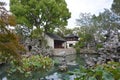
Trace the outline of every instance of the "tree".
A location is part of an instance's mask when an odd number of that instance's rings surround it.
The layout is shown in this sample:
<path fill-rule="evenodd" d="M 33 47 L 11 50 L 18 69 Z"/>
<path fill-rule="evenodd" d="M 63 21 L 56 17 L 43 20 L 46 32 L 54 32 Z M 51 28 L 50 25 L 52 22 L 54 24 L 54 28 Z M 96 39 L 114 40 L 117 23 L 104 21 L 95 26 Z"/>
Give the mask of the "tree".
<path fill-rule="evenodd" d="M 76 22 L 78 26 L 84 26 L 89 27 L 91 24 L 92 15 L 89 13 L 80 13 L 79 18 L 80 19 L 76 19 Z"/>
<path fill-rule="evenodd" d="M 7 61 L 5 60 L 10 61 L 11 59 L 15 59 L 19 60 L 20 58 L 19 51 L 22 50 L 23 50 L 22 44 L 21 46 L 19 43 L 19 42 L 18 38 L 15 34 L 10 31 L 9 26 L 15 26 L 16 25 L 15 21 L 15 17 L 11 14 L 3 7 L 5 4 L 4 2 L 0 2 L 0 54 L 1 58 L 0 59 L 2 59 L 2 61 Z"/>
<path fill-rule="evenodd" d="M 96 24 L 95 24 L 95 21 L 93 17 L 94 15 L 91 15 L 90 13 L 81 13 L 78 19 L 76 19 L 76 22 L 78 26 L 80 26 L 81 28 L 85 28 L 81 30 L 86 30 L 84 31 L 85 33 L 94 34 L 97 28 Z M 86 28 L 86 29 L 85 29 Z"/>
<path fill-rule="evenodd" d="M 73 32 L 73 30 L 65 27 L 61 27 L 54 32 L 62 37 L 64 37 L 68 34 L 72 34 Z"/>
<path fill-rule="evenodd" d="M 94 16 L 89 13 L 81 13 L 79 17 L 79 19 L 76 19 L 77 25 L 81 27 L 78 29 L 76 29 L 80 31 L 77 31 L 79 36 L 84 44 L 86 46 L 90 45 L 89 44 L 94 42 L 94 34 L 96 31 L 96 26 L 94 24 L 93 17 Z M 83 47 L 83 44 L 82 45 Z"/>
<path fill-rule="evenodd" d="M 109 29 L 109 28 L 113 29 L 118 27 L 119 23 L 120 22 L 118 22 L 120 18 L 114 13 L 111 11 L 107 9 L 106 8 L 104 12 L 99 14 L 98 19 L 99 17 L 99 23 L 102 29 L 103 28 L 105 30 Z"/>
<path fill-rule="evenodd" d="M 111 10 L 116 13 L 116 14 L 120 16 L 120 7 L 119 9 L 120 1 L 118 0 L 113 0 L 113 2 Z"/>
<path fill-rule="evenodd" d="M 67 25 L 67 21 L 70 17 L 70 13 L 68 9 L 67 10 L 67 5 L 65 1 L 66 0 L 10 0 L 10 9 L 12 13 L 16 16 L 17 20 L 17 24 L 19 24 L 23 26 L 23 25 L 27 27 L 28 27 L 33 30 L 33 26 L 34 27 L 40 30 L 41 29 L 43 28 L 43 31 L 46 32 L 53 32 L 55 28 L 57 28 Z"/>
<path fill-rule="evenodd" d="M 105 11 L 99 14 L 100 15 L 93 18 L 96 20 L 98 27 L 97 34 L 103 36 L 103 33 L 107 32 L 107 36 L 111 35 L 110 34 L 110 30 L 117 31 L 119 28 L 119 24 L 120 26 L 119 22 L 120 18 L 117 16 L 119 15 L 117 15 L 111 11 L 107 9 L 105 9 Z M 101 38 L 104 40 L 102 36 Z"/>
<path fill-rule="evenodd" d="M 118 15 L 116 17 L 118 18 L 116 19 L 117 21 L 116 20 L 117 23 L 118 24 L 119 24 L 120 18 L 120 8 L 119 10 L 120 1 L 118 0 L 113 0 L 113 2 L 111 10 L 116 14 Z M 118 26 L 118 25 L 117 25 L 117 26 Z"/>

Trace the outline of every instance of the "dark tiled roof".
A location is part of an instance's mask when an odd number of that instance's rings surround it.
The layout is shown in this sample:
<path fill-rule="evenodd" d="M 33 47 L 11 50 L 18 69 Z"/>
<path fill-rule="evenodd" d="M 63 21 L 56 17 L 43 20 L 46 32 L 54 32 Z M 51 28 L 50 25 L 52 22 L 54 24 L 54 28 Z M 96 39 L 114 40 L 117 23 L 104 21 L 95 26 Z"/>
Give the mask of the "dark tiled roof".
<path fill-rule="evenodd" d="M 67 41 L 66 40 L 59 36 L 55 34 L 51 33 L 46 33 L 48 36 L 55 40 L 63 41 Z"/>
<path fill-rule="evenodd" d="M 73 34 L 69 34 L 64 37 L 66 38 L 71 37 L 69 38 L 73 37 L 77 37 L 78 39 L 78 36 Z"/>

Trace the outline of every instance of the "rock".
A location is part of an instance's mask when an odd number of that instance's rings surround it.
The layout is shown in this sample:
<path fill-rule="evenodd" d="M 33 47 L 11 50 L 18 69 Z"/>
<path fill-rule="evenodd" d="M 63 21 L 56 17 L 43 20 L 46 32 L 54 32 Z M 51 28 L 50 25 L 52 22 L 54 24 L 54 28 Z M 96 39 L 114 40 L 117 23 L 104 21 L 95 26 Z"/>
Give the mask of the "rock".
<path fill-rule="evenodd" d="M 91 66 L 93 66 L 96 60 L 97 63 L 95 64 L 102 64 L 106 63 L 110 61 L 120 62 L 120 54 L 118 54 L 120 51 L 120 44 L 118 36 L 118 34 L 115 34 L 118 32 L 112 31 L 109 33 L 109 35 L 106 40 L 106 41 L 101 44 L 103 44 L 103 48 L 99 48 L 97 52 L 98 52 L 99 56 L 98 58 L 97 56 L 97 60 L 93 58 L 92 60 L 90 59 L 87 60 L 86 63 Z"/>
<path fill-rule="evenodd" d="M 64 65 L 58 67 L 59 71 L 64 72 L 68 70 L 68 66 Z"/>
<path fill-rule="evenodd" d="M 6 63 L 3 62 L 0 62 L 0 66 L 1 66 Z"/>
<path fill-rule="evenodd" d="M 89 57 L 91 58 L 86 59 L 86 63 L 88 67 L 89 65 L 91 67 L 95 65 L 97 63 L 92 59 L 94 58 Z"/>
<path fill-rule="evenodd" d="M 72 66 L 76 66 L 77 64 L 75 61 L 73 62 L 68 62 L 67 65 Z"/>
<path fill-rule="evenodd" d="M 91 49 L 82 49 L 81 48 L 80 53 L 83 53 L 86 54 L 84 53 L 89 54 L 96 54 L 97 52 L 95 50 Z"/>

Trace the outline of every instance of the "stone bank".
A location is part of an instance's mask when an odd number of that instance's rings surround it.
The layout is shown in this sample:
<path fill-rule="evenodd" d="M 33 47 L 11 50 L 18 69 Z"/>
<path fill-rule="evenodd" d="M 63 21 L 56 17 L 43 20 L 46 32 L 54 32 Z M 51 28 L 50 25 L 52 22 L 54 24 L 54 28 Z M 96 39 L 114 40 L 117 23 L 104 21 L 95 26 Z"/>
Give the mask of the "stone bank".
<path fill-rule="evenodd" d="M 68 49 L 54 49 L 53 52 L 53 56 L 65 56 L 69 55 L 76 54 L 76 50 L 74 48 L 70 48 Z"/>

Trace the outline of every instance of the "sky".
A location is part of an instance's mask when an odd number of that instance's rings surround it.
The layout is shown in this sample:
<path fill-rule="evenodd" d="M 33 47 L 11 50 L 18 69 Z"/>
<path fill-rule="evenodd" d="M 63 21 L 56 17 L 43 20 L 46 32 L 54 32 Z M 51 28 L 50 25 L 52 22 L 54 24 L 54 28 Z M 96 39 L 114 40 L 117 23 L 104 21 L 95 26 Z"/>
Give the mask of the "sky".
<path fill-rule="evenodd" d="M 112 8 L 111 7 L 111 3 L 112 5 L 113 0 L 65 0 L 67 3 L 67 8 L 68 6 L 70 13 L 71 11 L 71 17 L 68 21 L 68 25 L 67 26 L 68 28 L 72 28 L 76 27 L 76 19 L 80 18 L 79 17 L 79 14 L 82 13 L 89 13 L 97 15 L 101 12 L 103 12 L 105 8 L 108 9 Z"/>
<path fill-rule="evenodd" d="M 6 2 L 7 5 L 5 6 L 8 11 L 9 9 L 9 0 L 0 0 L 0 1 L 5 2 Z"/>
<path fill-rule="evenodd" d="M 112 8 L 111 7 L 111 3 L 112 5 L 113 0 L 65 0 L 67 4 L 67 6 L 69 10 L 71 13 L 71 17 L 68 21 L 67 29 L 68 28 L 72 28 L 76 27 L 76 19 L 80 18 L 79 17 L 79 14 L 82 13 L 89 13 L 98 15 L 100 13 L 98 12 L 103 12 L 105 8 L 108 9 Z M 6 1 L 7 3 L 8 4 L 9 4 L 9 0 L 0 0 L 1 1 Z M 7 6 L 7 9 L 9 9 L 9 6 Z"/>

